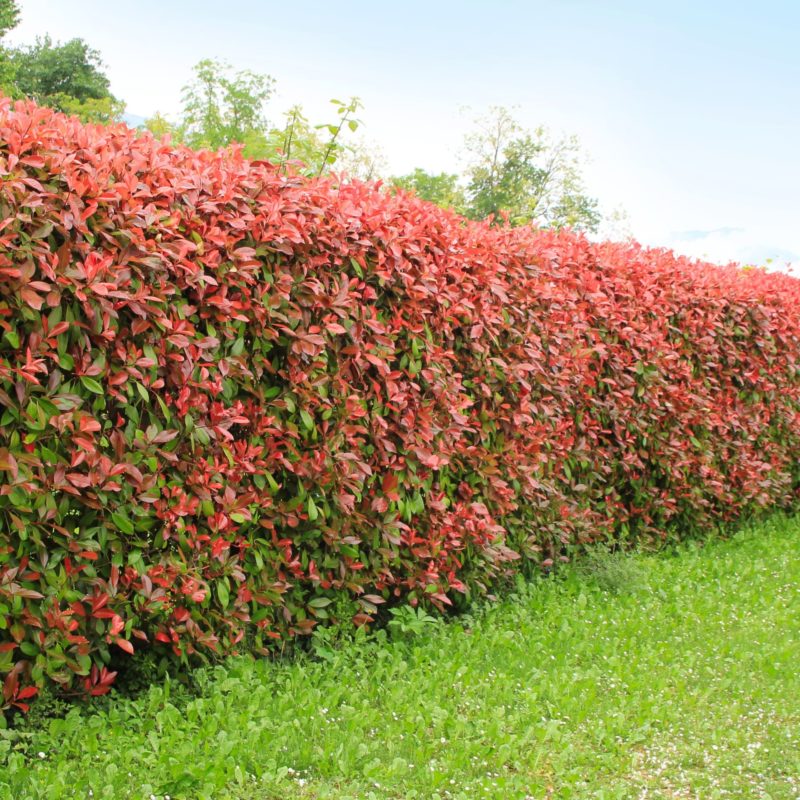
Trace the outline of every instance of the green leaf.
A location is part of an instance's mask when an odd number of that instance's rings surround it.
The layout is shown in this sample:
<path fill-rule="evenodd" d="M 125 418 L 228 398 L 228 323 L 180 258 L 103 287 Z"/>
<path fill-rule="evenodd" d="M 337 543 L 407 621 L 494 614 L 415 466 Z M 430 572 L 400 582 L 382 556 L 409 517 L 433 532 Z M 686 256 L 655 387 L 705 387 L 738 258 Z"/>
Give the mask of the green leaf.
<path fill-rule="evenodd" d="M 102 386 L 98 381 L 91 377 L 85 376 L 80 377 L 81 382 L 87 390 L 96 394 L 100 395 L 104 394 L 104 390 Z"/>
<path fill-rule="evenodd" d="M 358 277 L 363 278 L 363 270 L 361 266 L 352 256 L 350 259 L 351 265 L 353 269 L 358 276 Z"/>
<path fill-rule="evenodd" d="M 229 591 L 227 585 L 222 581 L 221 581 L 215 585 L 216 593 L 221 606 L 224 608 L 227 608 L 229 601 Z"/>
<path fill-rule="evenodd" d="M 130 519 L 127 516 L 120 512 L 112 512 L 111 516 L 112 520 L 119 530 L 126 534 L 132 534 L 134 531 L 134 526 Z"/>

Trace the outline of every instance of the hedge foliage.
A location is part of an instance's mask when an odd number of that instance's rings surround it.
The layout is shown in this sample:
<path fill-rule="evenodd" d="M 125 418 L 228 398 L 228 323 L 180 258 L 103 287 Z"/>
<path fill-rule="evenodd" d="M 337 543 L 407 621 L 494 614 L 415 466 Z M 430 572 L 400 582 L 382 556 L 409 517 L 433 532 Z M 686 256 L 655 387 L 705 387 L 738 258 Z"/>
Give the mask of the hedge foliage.
<path fill-rule="evenodd" d="M 259 652 L 342 614 L 368 624 L 384 603 L 463 603 L 522 565 L 545 566 L 593 540 L 627 541 L 712 525 L 769 506 L 790 507 L 797 499 L 800 446 L 800 282 L 784 275 L 707 265 L 633 244 L 595 244 L 569 233 L 471 223 L 422 201 L 360 183 L 304 180 L 239 156 L 178 149 L 123 127 L 86 126 L 45 109 L 3 101 L 0 110 L 0 664 L 4 704 L 22 706 L 49 679 L 69 691 L 103 695 L 127 654 L 148 648 L 177 659 L 245 650 Z"/>

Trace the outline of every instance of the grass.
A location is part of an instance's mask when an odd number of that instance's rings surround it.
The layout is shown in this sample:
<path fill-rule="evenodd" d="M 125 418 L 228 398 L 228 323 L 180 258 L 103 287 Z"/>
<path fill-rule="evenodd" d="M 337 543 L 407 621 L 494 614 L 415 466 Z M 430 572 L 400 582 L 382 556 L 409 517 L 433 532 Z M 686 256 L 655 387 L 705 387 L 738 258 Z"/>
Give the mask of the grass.
<path fill-rule="evenodd" d="M 325 660 L 302 658 L 286 664 L 237 660 L 197 673 L 199 692 L 193 695 L 164 683 L 134 700 L 121 698 L 98 713 L 73 708 L 65 717 L 0 733 L 0 798 L 201 798 L 251 800 L 306 798 L 425 800 L 547 798 L 752 798 L 798 800 L 800 787 L 800 521 L 775 519 L 726 541 L 683 547 L 675 555 L 598 556 L 596 564 L 527 586 L 494 607 L 454 622 L 409 624 L 400 643 L 361 643 L 341 651 L 325 649 Z"/>

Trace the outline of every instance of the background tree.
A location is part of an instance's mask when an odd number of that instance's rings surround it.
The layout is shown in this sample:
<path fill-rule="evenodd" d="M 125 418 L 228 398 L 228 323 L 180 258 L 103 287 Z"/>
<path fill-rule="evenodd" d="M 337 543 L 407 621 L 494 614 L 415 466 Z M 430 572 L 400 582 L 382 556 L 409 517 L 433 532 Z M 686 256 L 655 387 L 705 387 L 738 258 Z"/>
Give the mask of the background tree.
<path fill-rule="evenodd" d="M 491 108 L 489 116 L 479 121 L 478 129 L 467 137 L 466 144 L 469 160 L 466 172 L 467 216 L 478 219 L 506 214 L 512 225 L 536 223 L 554 227 L 568 226 L 595 232 L 600 221 L 596 200 L 585 193 L 581 171 L 581 152 L 577 137 L 553 138 L 546 128 L 540 127 L 532 131 L 522 129 L 505 107 Z"/>
<path fill-rule="evenodd" d="M 344 141 L 344 134 L 357 130 L 360 124 L 355 115 L 362 106 L 357 97 L 349 101 L 331 100 L 336 109 L 336 117 L 332 122 L 312 125 L 297 104 L 286 112 L 284 125 L 272 127 L 267 120 L 265 108 L 274 91 L 274 80 L 271 76 L 246 70 L 235 72 L 229 64 L 207 58 L 195 66 L 193 80 L 183 88 L 183 106 L 181 116 L 176 124 L 172 124 L 159 112 L 146 122 L 146 127 L 158 136 L 168 133 L 177 141 L 195 148 L 219 149 L 234 144 L 241 144 L 246 158 L 266 159 L 282 165 L 292 164 L 307 174 L 319 175 L 336 163 L 352 147 Z"/>
<path fill-rule="evenodd" d="M 362 138 L 344 143 L 335 164 L 335 170 L 347 176 L 365 181 L 381 180 L 386 172 L 387 165 L 384 153 L 375 143 L 368 141 Z"/>
<path fill-rule="evenodd" d="M 207 148 L 215 150 L 235 142 L 243 144 L 253 153 L 265 147 L 268 126 L 263 107 L 274 92 L 274 80 L 271 76 L 253 72 L 249 70 L 235 71 L 226 63 L 205 58 L 194 67 L 194 80 L 184 87 L 182 117 L 178 129 L 180 139 L 190 146 Z"/>
<path fill-rule="evenodd" d="M 62 44 L 53 42 L 48 35 L 36 40 L 35 44 L 10 50 L 9 56 L 15 94 L 32 98 L 37 102 L 80 117 L 85 121 L 107 122 L 120 118 L 125 106 L 111 94 L 109 80 L 104 71 L 104 66 L 99 53 L 81 39 L 73 39 Z"/>
<path fill-rule="evenodd" d="M 466 199 L 457 174 L 442 172 L 437 174 L 429 173 L 418 167 L 412 172 L 405 175 L 392 178 L 391 183 L 396 187 L 412 192 L 422 199 L 432 202 L 444 208 L 450 208 L 462 214 L 466 207 Z"/>
<path fill-rule="evenodd" d="M 20 11 L 16 0 L 0 0 L 0 38 L 2 38 L 6 33 L 14 28 L 19 23 Z"/>
<path fill-rule="evenodd" d="M 477 122 L 477 129 L 465 138 L 467 165 L 462 175 L 447 173 L 432 174 L 421 169 L 390 179 L 392 184 L 414 192 L 422 198 L 464 214 L 472 219 L 507 218 L 512 225 L 537 224 L 555 227 L 567 226 L 594 232 L 600 221 L 597 201 L 585 192 L 581 171 L 581 151 L 576 137 L 554 138 L 543 126 L 531 131 L 523 129 L 506 108 L 498 107 Z"/>
<path fill-rule="evenodd" d="M 17 93 L 14 83 L 14 71 L 11 59 L 11 50 L 5 46 L 3 39 L 8 32 L 18 25 L 20 13 L 17 3 L 13 0 L 0 0 L 0 92 L 14 97 Z"/>

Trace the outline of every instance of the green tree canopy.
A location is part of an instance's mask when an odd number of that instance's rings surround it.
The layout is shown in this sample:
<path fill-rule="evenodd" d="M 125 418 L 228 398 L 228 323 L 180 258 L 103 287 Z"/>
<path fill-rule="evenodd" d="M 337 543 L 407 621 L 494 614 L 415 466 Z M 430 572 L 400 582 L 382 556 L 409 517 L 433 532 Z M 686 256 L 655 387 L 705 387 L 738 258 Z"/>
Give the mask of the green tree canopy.
<path fill-rule="evenodd" d="M 207 58 L 195 66 L 193 80 L 183 88 L 183 110 L 177 124 L 171 124 L 162 114 L 156 114 L 145 123 L 149 129 L 158 136 L 168 133 L 176 140 L 196 148 L 218 149 L 233 144 L 242 144 L 245 157 L 257 159 L 267 159 L 280 164 L 292 163 L 307 173 L 320 174 L 337 161 L 342 154 L 352 148 L 343 142 L 342 133 L 357 130 L 360 123 L 355 115 L 362 106 L 356 97 L 347 102 L 332 100 L 336 110 L 336 118 L 331 122 L 312 126 L 300 106 L 293 106 L 286 112 L 284 125 L 272 126 L 267 120 L 265 106 L 273 94 L 275 81 L 271 76 L 246 70 L 236 71 L 226 63 Z"/>
<path fill-rule="evenodd" d="M 20 13 L 17 3 L 13 0 L 0 0 L 0 92 L 13 96 L 18 93 L 14 84 L 14 69 L 11 60 L 11 52 L 3 43 L 3 37 L 18 24 Z"/>
<path fill-rule="evenodd" d="M 0 38 L 2 38 L 6 33 L 14 28 L 19 23 L 20 11 L 16 0 L 0 0 Z"/>
<path fill-rule="evenodd" d="M 76 114 L 86 121 L 108 122 L 119 117 L 125 106 L 111 94 L 109 80 L 104 71 L 104 66 L 99 53 L 81 39 L 73 39 L 64 43 L 53 42 L 48 35 L 37 39 L 33 45 L 13 49 L 8 53 L 13 73 L 13 86 L 17 95 L 30 97 L 40 103 L 70 114 Z"/>
<path fill-rule="evenodd" d="M 406 175 L 392 178 L 391 183 L 443 207 L 454 208 L 472 219 L 507 218 L 512 225 L 537 224 L 558 227 L 568 226 L 595 232 L 600 221 L 597 201 L 585 192 L 581 171 L 581 151 L 576 137 L 554 138 L 543 126 L 531 131 L 523 129 L 505 108 L 491 108 L 489 115 L 477 121 L 477 128 L 465 138 L 467 166 L 461 175 L 447 173 L 431 174 L 419 168 Z"/>
<path fill-rule="evenodd" d="M 247 70 L 235 71 L 226 63 L 211 59 L 204 59 L 195 66 L 193 80 L 184 87 L 182 119 L 178 127 L 180 138 L 190 146 L 217 149 L 236 142 L 257 147 L 265 140 L 268 125 L 264 112 L 264 106 L 273 93 L 274 81 L 272 77 Z"/>
<path fill-rule="evenodd" d="M 585 193 L 581 171 L 581 152 L 577 137 L 554 138 L 544 126 L 531 131 L 523 129 L 505 108 L 497 107 L 478 123 L 478 129 L 465 139 L 470 161 L 466 171 L 467 215 L 476 219 L 506 215 L 512 225 L 537 223 L 555 227 L 569 226 L 590 231 L 596 230 L 600 220 L 596 201 Z"/>
<path fill-rule="evenodd" d="M 463 189 L 459 184 L 459 175 L 452 173 L 441 172 L 437 174 L 429 173 L 417 167 L 414 171 L 405 175 L 392 178 L 391 183 L 401 189 L 412 192 L 422 199 L 432 202 L 444 208 L 449 208 L 463 214 L 466 207 L 466 200 Z"/>

